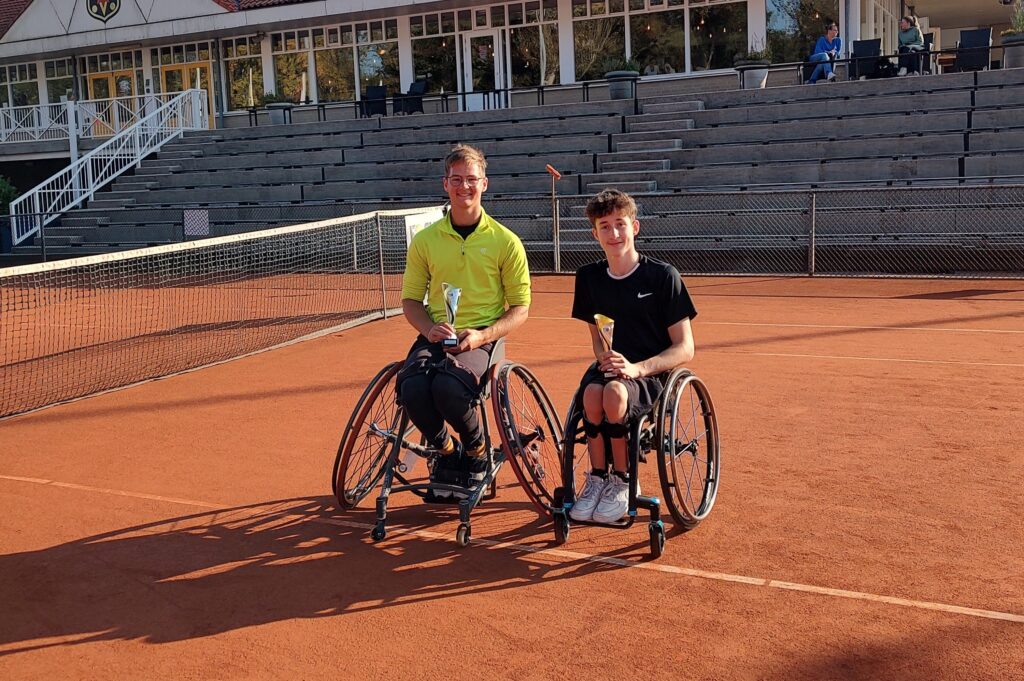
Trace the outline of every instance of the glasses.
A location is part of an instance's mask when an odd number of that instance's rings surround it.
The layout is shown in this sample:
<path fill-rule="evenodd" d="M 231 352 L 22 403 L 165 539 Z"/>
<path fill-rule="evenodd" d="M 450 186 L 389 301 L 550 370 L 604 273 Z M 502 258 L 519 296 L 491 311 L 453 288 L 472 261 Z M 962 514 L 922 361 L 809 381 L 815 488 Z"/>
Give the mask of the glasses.
<path fill-rule="evenodd" d="M 454 175 L 456 176 L 449 176 L 446 178 L 451 186 L 458 188 L 465 186 L 472 188 L 475 188 L 484 178 L 471 176 L 465 177 Z"/>

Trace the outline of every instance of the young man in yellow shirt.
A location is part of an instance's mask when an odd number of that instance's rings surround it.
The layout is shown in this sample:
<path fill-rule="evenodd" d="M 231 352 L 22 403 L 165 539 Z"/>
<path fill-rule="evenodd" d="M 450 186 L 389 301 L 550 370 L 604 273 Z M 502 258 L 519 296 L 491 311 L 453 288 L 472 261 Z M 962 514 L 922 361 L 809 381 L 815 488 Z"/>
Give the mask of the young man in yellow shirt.
<path fill-rule="evenodd" d="M 410 244 L 402 289 L 403 314 L 419 334 L 398 377 L 398 398 L 429 445 L 440 452 L 431 477 L 438 482 L 471 485 L 485 479 L 487 460 L 479 414 L 471 405 L 488 366 L 489 354 L 494 342 L 516 329 L 527 319 L 531 297 L 529 273 L 525 251 L 519 237 L 489 216 L 481 207 L 482 196 L 488 187 L 484 153 L 468 145 L 458 145 L 446 156 L 443 185 L 452 206 L 445 217 L 416 234 Z M 461 289 L 454 327 L 447 322 L 443 284 Z M 431 501 L 450 501 L 450 495 L 440 493 L 426 497 Z M 454 441 L 448 431 L 448 424 L 458 433 L 459 443 Z M 458 343 L 446 348 L 443 341 L 454 336 Z"/>

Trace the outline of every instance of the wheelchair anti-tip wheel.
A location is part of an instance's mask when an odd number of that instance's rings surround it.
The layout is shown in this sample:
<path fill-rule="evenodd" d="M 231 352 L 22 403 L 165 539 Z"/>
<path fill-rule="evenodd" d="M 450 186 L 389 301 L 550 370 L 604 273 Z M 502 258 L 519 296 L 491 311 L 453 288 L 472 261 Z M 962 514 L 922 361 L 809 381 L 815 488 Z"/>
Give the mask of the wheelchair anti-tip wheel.
<path fill-rule="evenodd" d="M 561 485 L 560 448 L 563 432 L 561 422 L 540 382 L 526 367 L 515 363 L 506 363 L 498 370 L 492 395 L 493 409 L 503 445 L 514 473 L 536 507 L 544 515 L 550 514 L 555 488 Z"/>
<path fill-rule="evenodd" d="M 665 502 L 676 524 L 684 530 L 694 529 L 710 512 L 716 499 L 720 473 L 720 449 L 718 425 L 714 407 L 707 388 L 700 379 L 686 369 L 677 369 L 670 376 L 660 402 L 656 438 L 659 475 Z"/>
<path fill-rule="evenodd" d="M 395 436 L 404 416 L 396 398 L 395 377 L 402 366 L 400 362 L 393 362 L 384 367 L 369 383 L 359 400 L 346 426 L 338 451 L 333 471 L 332 488 L 341 508 L 350 509 L 358 505 L 381 481 L 393 442 L 387 435 Z M 402 436 L 408 438 L 414 429 L 410 422 Z"/>

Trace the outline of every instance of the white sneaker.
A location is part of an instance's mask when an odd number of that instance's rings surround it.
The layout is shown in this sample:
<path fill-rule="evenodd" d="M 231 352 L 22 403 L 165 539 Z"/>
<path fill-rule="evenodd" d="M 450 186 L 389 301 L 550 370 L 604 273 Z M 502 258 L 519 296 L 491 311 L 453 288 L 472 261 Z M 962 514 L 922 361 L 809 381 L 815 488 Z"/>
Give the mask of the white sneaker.
<path fill-rule="evenodd" d="M 899 70 L 897 75 L 902 77 L 907 75 L 908 69 L 905 67 L 901 67 Z"/>
<path fill-rule="evenodd" d="M 571 518 L 578 521 L 590 521 L 599 502 L 608 480 L 588 472 L 583 489 L 569 512 Z"/>
<path fill-rule="evenodd" d="M 594 510 L 592 518 L 594 522 L 609 524 L 617 522 L 626 514 L 628 509 L 629 483 L 623 480 L 612 472 L 605 486 L 599 502 Z M 638 483 L 637 494 L 639 495 L 640 491 Z"/>
<path fill-rule="evenodd" d="M 835 80 L 836 76 L 834 72 L 830 72 L 827 76 L 827 81 L 829 82 L 833 82 L 831 81 Z"/>

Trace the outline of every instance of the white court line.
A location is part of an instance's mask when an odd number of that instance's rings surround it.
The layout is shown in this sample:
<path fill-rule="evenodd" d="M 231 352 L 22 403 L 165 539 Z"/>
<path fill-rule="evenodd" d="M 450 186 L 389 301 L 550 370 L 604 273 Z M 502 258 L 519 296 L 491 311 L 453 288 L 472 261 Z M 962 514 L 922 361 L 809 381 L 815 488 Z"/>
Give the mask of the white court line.
<path fill-rule="evenodd" d="M 903 326 L 905 327 L 858 325 L 835 325 L 813 324 L 734 322 L 712 321 L 699 321 L 700 326 L 715 325 L 749 327 L 825 329 L 859 330 L 943 332 L 952 333 L 1024 334 L 1024 329 L 1020 330 L 990 329 L 982 328 L 926 327 Z M 561 321 L 579 321 L 572 317 L 556 316 L 542 316 L 530 315 L 530 319 Z"/>
<path fill-rule="evenodd" d="M 965 366 L 1016 368 L 1024 368 L 1024 363 L 995 363 L 960 361 L 893 358 L 858 356 L 843 356 L 785 353 L 750 352 L 734 351 L 723 351 L 711 349 L 704 352 L 719 354 L 746 355 L 764 357 L 797 358 L 804 359 L 845 360 L 881 362 L 892 363 L 931 364 Z"/>
<path fill-rule="evenodd" d="M 876 603 L 1024 624 L 1024 614 L 979 609 L 943 603 L 917 600 L 754 577 L 702 570 L 651 562 L 638 563 L 619 558 L 602 556 L 552 548 L 545 548 L 509 541 L 498 541 L 474 537 L 472 544 L 592 563 L 612 565 L 624 568 L 644 570 L 722 582 L 737 583 L 753 586 Z M 23 477 L 0 475 L 0 480 L 38 484 L 77 490 L 157 501 L 228 512 L 233 507 L 191 500 Z M 434 540 L 451 541 L 451 537 L 440 533 L 391 526 L 388 534 L 403 534 Z M 370 530 L 374 525 L 328 518 L 308 518 L 314 523 Z M 282 512 L 276 513 L 272 511 L 266 515 L 305 517 L 294 513 Z"/>

